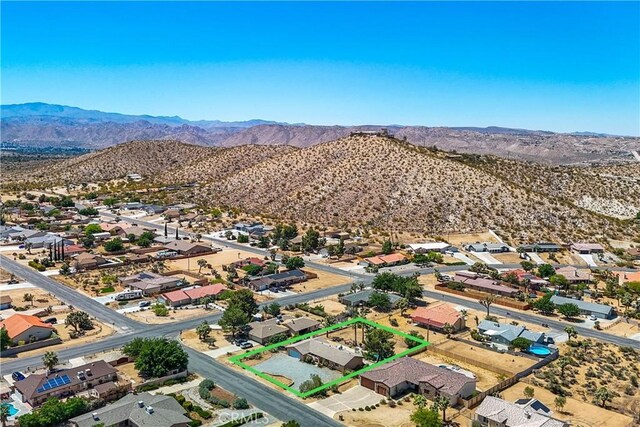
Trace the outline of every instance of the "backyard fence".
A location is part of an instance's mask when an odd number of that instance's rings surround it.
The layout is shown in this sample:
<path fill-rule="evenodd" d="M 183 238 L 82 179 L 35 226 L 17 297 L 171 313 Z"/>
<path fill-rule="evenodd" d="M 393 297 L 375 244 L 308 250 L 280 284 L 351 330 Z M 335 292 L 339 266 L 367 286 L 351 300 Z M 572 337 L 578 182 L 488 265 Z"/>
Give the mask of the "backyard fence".
<path fill-rule="evenodd" d="M 436 285 L 435 288 L 437 291 L 450 293 L 466 297 L 480 300 L 486 297 L 487 293 L 480 292 L 467 289 L 464 291 L 460 291 L 448 288 L 446 285 Z M 507 299 L 503 297 L 496 296 L 494 304 L 508 307 L 522 310 L 526 310 L 530 309 L 530 304 L 525 302 L 521 302 L 516 300 Z"/>

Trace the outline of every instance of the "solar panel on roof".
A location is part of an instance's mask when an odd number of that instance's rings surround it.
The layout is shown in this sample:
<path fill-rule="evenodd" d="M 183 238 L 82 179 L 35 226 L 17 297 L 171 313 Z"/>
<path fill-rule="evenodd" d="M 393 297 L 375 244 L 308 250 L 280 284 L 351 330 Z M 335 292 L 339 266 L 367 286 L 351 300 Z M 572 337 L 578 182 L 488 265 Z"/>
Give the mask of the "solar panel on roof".
<path fill-rule="evenodd" d="M 50 390 L 54 388 L 69 384 L 70 384 L 71 380 L 67 374 L 49 379 L 39 388 L 36 391 L 40 393 L 46 391 Z"/>

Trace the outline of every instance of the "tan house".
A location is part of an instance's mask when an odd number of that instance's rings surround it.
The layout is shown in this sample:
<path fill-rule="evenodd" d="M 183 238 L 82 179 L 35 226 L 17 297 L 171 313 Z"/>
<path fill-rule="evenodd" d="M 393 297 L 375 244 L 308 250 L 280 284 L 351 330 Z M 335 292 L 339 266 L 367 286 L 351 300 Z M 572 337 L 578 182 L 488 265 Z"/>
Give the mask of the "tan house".
<path fill-rule="evenodd" d="M 360 368 L 364 365 L 364 360 L 363 356 L 355 353 L 341 346 L 339 347 L 331 345 L 329 342 L 322 338 L 311 338 L 290 345 L 286 347 L 288 355 L 302 361 L 308 358 L 320 364 L 341 372 L 348 370 L 354 371 Z"/>
<path fill-rule="evenodd" d="M 87 270 L 96 268 L 102 265 L 107 263 L 107 260 L 103 257 L 99 255 L 90 253 L 79 253 L 74 259 L 74 263 L 76 270 Z"/>
<path fill-rule="evenodd" d="M 465 321 L 462 315 L 451 305 L 445 303 L 427 307 L 420 307 L 414 311 L 411 315 L 412 322 L 424 327 L 440 330 L 447 324 L 451 325 L 455 331 L 459 331 L 465 329 Z"/>
<path fill-rule="evenodd" d="M 476 379 L 470 376 L 408 357 L 404 357 L 380 366 L 360 375 L 360 385 L 370 389 L 381 395 L 392 398 L 409 391 L 421 394 L 430 399 L 440 395 L 447 398 L 452 406 L 457 404 L 458 398 L 467 398 L 472 396 L 476 389 Z"/>
<path fill-rule="evenodd" d="M 50 375 L 40 374 L 33 374 L 21 381 L 15 383 L 16 394 L 22 402 L 26 402 L 35 407 L 40 405 L 51 397 L 64 397 L 88 390 L 92 389 L 100 384 L 113 383 L 115 388 L 118 380 L 117 370 L 109 364 L 102 360 L 98 360 L 94 362 L 59 371 Z M 103 395 L 107 394 L 103 387 L 101 388 Z"/>
<path fill-rule="evenodd" d="M 190 242 L 185 240 L 176 240 L 171 242 L 164 245 L 164 248 L 167 250 L 174 251 L 181 255 L 192 256 L 211 253 L 213 252 L 212 248 L 208 245 L 203 243 L 194 242 Z"/>
<path fill-rule="evenodd" d="M 125 287 L 140 289 L 146 296 L 159 293 L 178 287 L 182 281 L 181 277 L 167 276 L 163 276 L 159 274 L 145 271 L 134 275 L 118 278 L 121 285 Z"/>

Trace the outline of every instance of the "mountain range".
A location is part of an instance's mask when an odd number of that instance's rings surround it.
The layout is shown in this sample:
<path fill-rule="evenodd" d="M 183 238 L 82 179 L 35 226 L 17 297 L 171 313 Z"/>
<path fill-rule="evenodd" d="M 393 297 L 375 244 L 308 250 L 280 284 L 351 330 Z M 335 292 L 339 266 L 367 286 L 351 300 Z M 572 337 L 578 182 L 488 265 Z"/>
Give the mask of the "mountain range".
<path fill-rule="evenodd" d="M 358 130 L 375 130 L 386 127 L 398 138 L 416 145 L 466 153 L 491 154 L 509 158 L 555 164 L 578 164 L 598 162 L 615 162 L 634 161 L 630 151 L 640 151 L 640 138 L 607 135 L 588 132 L 566 133 L 497 127 L 436 127 L 395 125 L 329 126 L 284 123 L 257 119 L 245 121 L 226 122 L 217 120 L 191 121 L 175 116 L 127 115 L 42 103 L 29 103 L 0 106 L 2 142 L 23 146 L 38 147 L 75 147 L 95 150 L 134 140 L 176 140 L 191 144 L 227 147 L 249 144 L 272 145 L 289 145 L 297 147 L 307 147 L 345 137 Z"/>

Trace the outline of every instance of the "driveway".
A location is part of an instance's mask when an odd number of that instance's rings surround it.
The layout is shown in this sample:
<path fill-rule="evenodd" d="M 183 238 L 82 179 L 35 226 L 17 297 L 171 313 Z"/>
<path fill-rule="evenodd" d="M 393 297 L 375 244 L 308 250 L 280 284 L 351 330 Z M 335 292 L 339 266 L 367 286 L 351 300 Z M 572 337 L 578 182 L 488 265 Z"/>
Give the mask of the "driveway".
<path fill-rule="evenodd" d="M 468 265 L 474 265 L 475 263 L 475 261 L 463 254 L 459 252 L 454 252 L 452 256 L 455 258 L 460 260 L 464 262 Z"/>
<path fill-rule="evenodd" d="M 338 371 L 323 367 L 319 367 L 311 364 L 302 362 L 285 354 L 279 353 L 272 356 L 264 362 L 259 363 L 254 366 L 255 369 L 266 374 L 271 374 L 284 376 L 293 381 L 292 388 L 298 389 L 303 382 L 310 379 L 312 374 L 316 374 L 321 377 L 323 384 L 339 378 L 343 375 Z"/>
<path fill-rule="evenodd" d="M 589 254 L 578 254 L 578 256 L 586 262 L 589 267 L 598 267 L 593 257 L 593 255 Z"/>
<path fill-rule="evenodd" d="M 532 262 L 534 262 L 539 265 L 544 264 L 545 264 L 545 262 L 537 253 L 531 252 L 527 252 L 527 254 Z"/>
<path fill-rule="evenodd" d="M 496 259 L 487 252 L 470 252 L 472 255 L 479 259 L 486 264 L 492 265 L 495 264 L 501 264 L 503 263 Z"/>
<path fill-rule="evenodd" d="M 225 355 L 228 353 L 233 353 L 241 350 L 241 348 L 235 345 L 231 344 L 212 350 L 203 352 L 205 354 L 213 358 L 217 358 Z M 253 342 L 254 346 L 258 344 L 254 342 Z"/>
<path fill-rule="evenodd" d="M 374 405 L 379 402 L 385 397 L 365 387 L 357 385 L 340 394 L 333 395 L 325 399 L 310 403 L 308 406 L 332 418 L 338 412 L 351 410 L 351 409 Z"/>
<path fill-rule="evenodd" d="M 0 291 L 8 291 L 18 289 L 22 289 L 35 288 L 36 286 L 27 282 L 19 282 L 21 283 L 0 285 Z"/>

